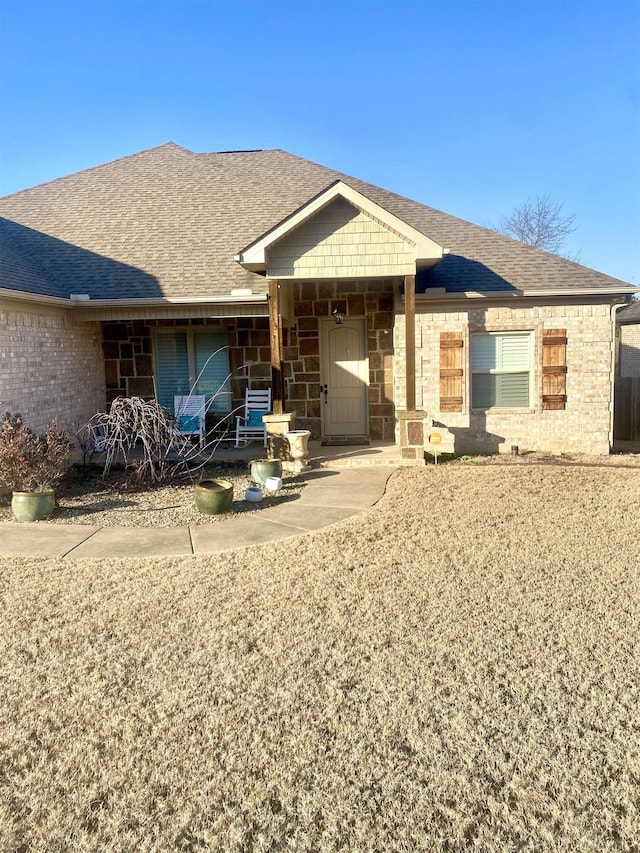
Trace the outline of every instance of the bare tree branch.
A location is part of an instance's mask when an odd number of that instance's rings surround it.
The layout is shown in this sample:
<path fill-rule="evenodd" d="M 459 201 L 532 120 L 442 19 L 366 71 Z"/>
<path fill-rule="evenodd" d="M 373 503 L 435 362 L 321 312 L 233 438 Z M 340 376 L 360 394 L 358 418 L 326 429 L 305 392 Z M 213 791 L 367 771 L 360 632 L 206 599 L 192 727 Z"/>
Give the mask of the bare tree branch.
<path fill-rule="evenodd" d="M 563 213 L 563 204 L 556 202 L 547 194 L 530 198 L 514 209 L 510 215 L 501 217 L 495 230 L 527 244 L 575 261 L 579 260 L 579 253 L 569 253 L 562 251 L 565 241 L 577 228 L 575 215 Z"/>

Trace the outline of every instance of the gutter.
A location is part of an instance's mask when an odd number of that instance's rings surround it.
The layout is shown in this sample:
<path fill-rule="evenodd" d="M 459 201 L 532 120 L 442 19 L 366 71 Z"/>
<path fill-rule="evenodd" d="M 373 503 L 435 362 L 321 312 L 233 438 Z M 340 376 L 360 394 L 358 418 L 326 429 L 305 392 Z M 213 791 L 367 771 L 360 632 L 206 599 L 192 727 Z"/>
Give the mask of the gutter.
<path fill-rule="evenodd" d="M 22 291 L 17 291 L 5 288 L 0 288 L 0 298 L 4 298 L 19 301 L 24 301 L 32 303 L 55 306 L 65 308 L 69 308 L 69 299 L 62 297 L 56 297 L 29 293 Z"/>
<path fill-rule="evenodd" d="M 164 297 L 121 299 L 93 299 L 83 294 L 71 294 L 69 300 L 73 307 L 90 307 L 94 308 L 113 307 L 143 307 L 177 305 L 238 304 L 261 304 L 267 302 L 267 294 L 257 294 L 243 291 L 235 294 L 208 298 L 194 297 Z"/>
<path fill-rule="evenodd" d="M 92 299 L 88 294 L 71 294 L 68 298 L 48 296 L 0 288 L 0 298 L 5 298 L 39 304 L 45 304 L 70 309 L 121 307 L 143 307 L 176 305 L 241 304 L 267 304 L 267 294 L 255 294 L 250 291 L 242 291 L 234 294 L 209 298 L 191 297 L 162 297 L 127 299 Z"/>
<path fill-rule="evenodd" d="M 591 296 L 596 297 L 601 295 L 622 294 L 631 294 L 640 292 L 640 288 L 632 285 L 626 286 L 609 286 L 596 289 L 590 288 L 539 289 L 526 291 L 518 290 L 447 292 L 445 288 L 432 288 L 425 292 L 416 294 L 416 301 L 461 301 L 483 299 L 526 298 L 555 297 L 570 298 L 574 296 Z"/>

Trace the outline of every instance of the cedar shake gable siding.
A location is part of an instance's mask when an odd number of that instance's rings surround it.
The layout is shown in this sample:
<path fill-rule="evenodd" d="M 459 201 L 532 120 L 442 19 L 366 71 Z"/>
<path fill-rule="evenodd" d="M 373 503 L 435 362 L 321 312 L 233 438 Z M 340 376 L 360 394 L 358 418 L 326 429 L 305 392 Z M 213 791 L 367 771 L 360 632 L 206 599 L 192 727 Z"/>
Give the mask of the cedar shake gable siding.
<path fill-rule="evenodd" d="M 338 198 L 282 238 L 268 250 L 268 275 L 273 278 L 293 277 L 310 279 L 325 278 L 364 278 L 370 276 L 401 276 L 415 273 L 415 261 L 411 245 L 342 198 Z"/>

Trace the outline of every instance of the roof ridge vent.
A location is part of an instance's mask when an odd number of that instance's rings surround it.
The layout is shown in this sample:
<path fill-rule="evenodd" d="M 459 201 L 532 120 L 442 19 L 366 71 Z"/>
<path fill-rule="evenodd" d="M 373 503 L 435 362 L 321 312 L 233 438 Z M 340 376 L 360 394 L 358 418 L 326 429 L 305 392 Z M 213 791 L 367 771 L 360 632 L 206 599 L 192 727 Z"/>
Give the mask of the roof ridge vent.
<path fill-rule="evenodd" d="M 264 149 L 243 149 L 239 150 L 230 150 L 220 151 L 216 153 L 223 154 L 247 153 L 260 153 L 264 151 Z"/>

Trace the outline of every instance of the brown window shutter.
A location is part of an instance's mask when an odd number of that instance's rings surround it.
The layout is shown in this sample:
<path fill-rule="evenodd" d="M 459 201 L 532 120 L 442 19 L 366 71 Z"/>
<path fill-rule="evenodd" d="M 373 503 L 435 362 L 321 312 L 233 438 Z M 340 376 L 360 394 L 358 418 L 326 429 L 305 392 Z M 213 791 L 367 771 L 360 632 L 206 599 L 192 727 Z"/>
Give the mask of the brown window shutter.
<path fill-rule="evenodd" d="M 440 336 L 440 412 L 461 412 L 463 408 L 463 338 L 460 332 L 443 332 Z"/>
<path fill-rule="evenodd" d="M 543 376 L 543 394 L 542 398 L 543 410 L 558 410 L 566 408 L 566 376 L 567 372 L 566 357 L 567 338 L 565 329 L 543 330 L 543 364 L 542 368 Z"/>

